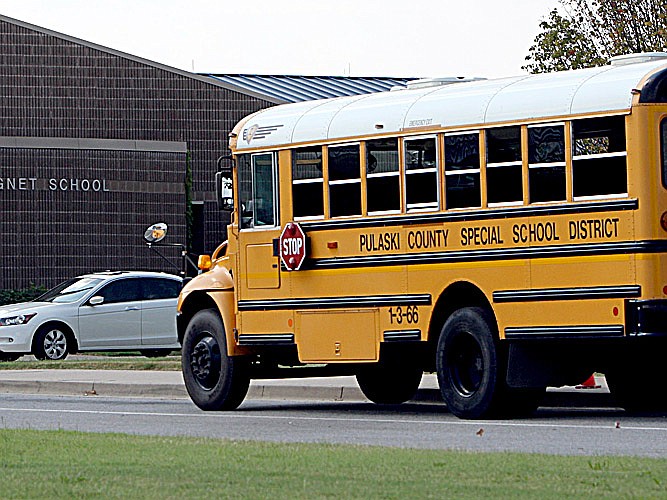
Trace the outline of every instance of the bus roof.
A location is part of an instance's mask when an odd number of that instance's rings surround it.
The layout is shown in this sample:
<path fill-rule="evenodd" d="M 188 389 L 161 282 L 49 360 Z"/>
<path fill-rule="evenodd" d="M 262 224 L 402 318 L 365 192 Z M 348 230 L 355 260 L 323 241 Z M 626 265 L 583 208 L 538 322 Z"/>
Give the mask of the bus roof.
<path fill-rule="evenodd" d="M 350 139 L 380 134 L 402 133 L 437 128 L 462 128 L 517 121 L 546 120 L 596 113 L 618 113 L 629 112 L 634 96 L 648 80 L 653 94 L 658 87 L 661 99 L 665 99 L 667 75 L 667 59 L 661 58 L 648 62 L 612 65 L 579 70 L 488 80 L 467 81 L 440 86 L 410 89 L 356 96 L 303 102 L 272 107 L 249 116 L 237 124 L 231 135 L 231 147 L 237 150 L 278 147 L 295 144 Z"/>

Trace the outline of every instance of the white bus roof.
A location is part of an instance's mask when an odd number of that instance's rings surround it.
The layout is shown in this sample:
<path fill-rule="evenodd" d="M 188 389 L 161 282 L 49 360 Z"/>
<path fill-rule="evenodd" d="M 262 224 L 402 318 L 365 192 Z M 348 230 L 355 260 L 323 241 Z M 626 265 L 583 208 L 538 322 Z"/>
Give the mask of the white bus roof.
<path fill-rule="evenodd" d="M 280 147 L 293 144 L 350 139 L 379 134 L 390 134 L 439 127 L 463 128 L 515 121 L 562 119 L 566 116 L 608 112 L 613 113 L 630 112 L 635 89 L 640 89 L 648 77 L 660 70 L 667 69 L 667 58 L 657 57 L 649 62 L 617 64 L 580 70 L 488 80 L 467 81 L 445 85 L 289 104 L 269 108 L 247 117 L 237 125 L 231 135 L 237 150 Z"/>

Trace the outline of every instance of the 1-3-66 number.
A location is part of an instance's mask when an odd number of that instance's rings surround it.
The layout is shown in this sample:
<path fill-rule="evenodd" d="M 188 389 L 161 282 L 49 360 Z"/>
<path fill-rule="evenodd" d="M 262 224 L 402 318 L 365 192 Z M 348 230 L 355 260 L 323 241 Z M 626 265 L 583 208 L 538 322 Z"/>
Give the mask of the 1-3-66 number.
<path fill-rule="evenodd" d="M 419 315 L 418 306 L 398 306 L 389 308 L 389 316 L 391 324 L 414 324 L 419 322 Z"/>

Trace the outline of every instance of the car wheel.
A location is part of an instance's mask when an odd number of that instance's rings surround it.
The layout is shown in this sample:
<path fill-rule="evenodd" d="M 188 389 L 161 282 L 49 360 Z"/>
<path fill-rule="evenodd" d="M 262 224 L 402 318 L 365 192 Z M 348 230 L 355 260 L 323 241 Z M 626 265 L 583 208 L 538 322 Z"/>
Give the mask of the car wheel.
<path fill-rule="evenodd" d="M 248 359 L 238 356 L 228 356 L 226 337 L 223 323 L 218 313 L 213 310 L 204 310 L 197 313 L 189 323 L 184 336 L 182 351 L 182 369 L 186 389 L 192 400 L 202 410 L 231 410 L 237 408 L 243 401 L 247 393 L 250 380 Z"/>
<path fill-rule="evenodd" d="M 23 354 L 4 353 L 0 353 L 0 362 L 10 362 L 18 360 L 22 355 Z"/>
<path fill-rule="evenodd" d="M 69 352 L 69 342 L 68 335 L 62 326 L 48 326 L 40 328 L 36 334 L 34 342 L 34 356 L 39 360 L 62 360 L 66 358 Z"/>

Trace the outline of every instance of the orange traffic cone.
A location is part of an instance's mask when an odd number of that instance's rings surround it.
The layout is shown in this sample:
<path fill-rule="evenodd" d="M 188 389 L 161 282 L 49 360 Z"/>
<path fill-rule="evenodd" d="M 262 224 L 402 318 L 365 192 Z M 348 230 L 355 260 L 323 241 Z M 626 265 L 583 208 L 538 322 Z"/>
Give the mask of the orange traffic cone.
<path fill-rule="evenodd" d="M 577 389 L 596 389 L 601 388 L 601 385 L 597 384 L 595 379 L 595 375 L 591 373 L 591 376 L 585 381 L 581 384 L 574 387 Z"/>

